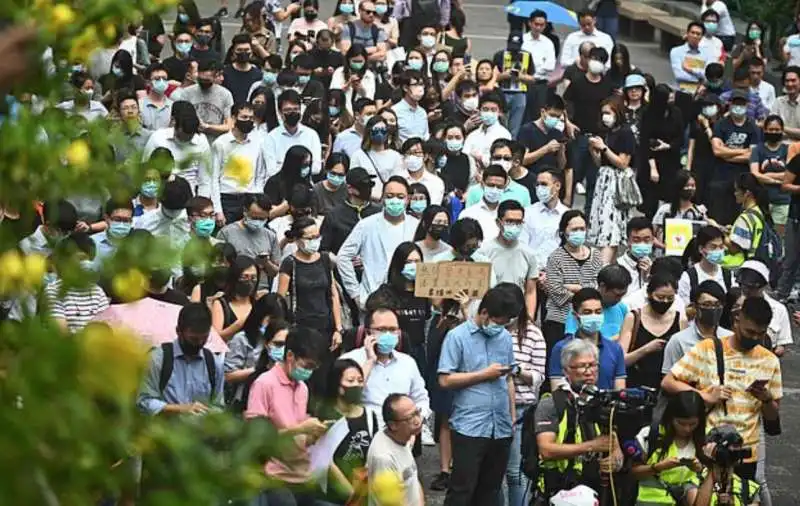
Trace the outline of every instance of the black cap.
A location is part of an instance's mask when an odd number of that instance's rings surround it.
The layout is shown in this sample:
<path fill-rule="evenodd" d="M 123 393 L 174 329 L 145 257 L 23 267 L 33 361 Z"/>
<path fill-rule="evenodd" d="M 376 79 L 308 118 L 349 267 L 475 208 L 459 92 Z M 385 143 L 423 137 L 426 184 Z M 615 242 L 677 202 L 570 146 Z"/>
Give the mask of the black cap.
<path fill-rule="evenodd" d="M 346 183 L 349 185 L 356 186 L 360 184 L 368 183 L 370 187 L 374 186 L 375 182 L 374 181 L 375 176 L 368 173 L 365 168 L 359 167 L 356 167 L 349 169 L 346 175 Z"/>
<path fill-rule="evenodd" d="M 518 30 L 512 30 L 509 35 L 507 43 L 507 50 L 520 50 L 522 46 L 522 32 Z"/>
<path fill-rule="evenodd" d="M 747 101 L 749 100 L 749 94 L 747 91 L 739 89 L 734 89 L 731 94 L 730 97 L 730 101 L 732 102 L 737 99 Z"/>
<path fill-rule="evenodd" d="M 713 93 L 708 92 L 701 94 L 697 101 L 703 105 L 723 105 L 723 100 L 717 95 Z"/>

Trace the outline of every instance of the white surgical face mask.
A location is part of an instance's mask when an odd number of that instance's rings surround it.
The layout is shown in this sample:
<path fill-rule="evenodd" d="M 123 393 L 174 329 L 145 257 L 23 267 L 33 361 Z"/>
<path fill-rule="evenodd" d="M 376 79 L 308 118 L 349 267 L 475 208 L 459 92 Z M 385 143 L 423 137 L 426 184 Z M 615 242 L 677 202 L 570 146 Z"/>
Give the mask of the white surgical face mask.
<path fill-rule="evenodd" d="M 616 119 L 614 114 L 609 113 L 605 113 L 603 114 L 602 115 L 602 123 L 608 128 L 610 128 L 614 126 Z"/>
<path fill-rule="evenodd" d="M 605 70 L 605 65 L 597 60 L 590 60 L 588 64 L 588 68 L 589 72 L 598 75 L 603 74 Z"/>
<path fill-rule="evenodd" d="M 478 97 L 469 97 L 471 98 L 464 99 L 462 103 L 465 110 L 469 111 L 473 111 L 476 110 L 479 104 L 479 100 Z"/>

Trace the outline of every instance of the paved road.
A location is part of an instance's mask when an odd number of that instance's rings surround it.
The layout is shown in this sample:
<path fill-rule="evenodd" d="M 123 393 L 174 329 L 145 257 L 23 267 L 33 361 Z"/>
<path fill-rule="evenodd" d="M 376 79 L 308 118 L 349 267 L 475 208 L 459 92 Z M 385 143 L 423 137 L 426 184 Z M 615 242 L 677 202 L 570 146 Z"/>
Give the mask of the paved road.
<path fill-rule="evenodd" d="M 800 477 L 800 466 L 797 461 L 800 456 L 800 438 L 793 437 L 795 432 L 800 433 L 800 358 L 800 354 L 789 354 L 783 361 L 785 397 L 782 408 L 783 435 L 768 441 L 768 476 L 773 499 L 773 506 L 796 506 L 800 503 L 793 479 Z M 505 46 L 508 30 L 506 17 L 502 9 L 505 4 L 502 0 L 486 0 L 480 3 L 463 3 L 467 19 L 467 34 L 472 40 L 473 53 L 476 58 L 487 58 Z M 633 64 L 654 76 L 657 82 L 670 82 L 672 73 L 667 59 L 659 50 L 656 43 L 645 43 L 621 39 L 628 47 Z M 426 488 L 439 469 L 437 448 L 426 448 L 420 463 L 420 472 Z M 196 0 L 203 16 L 215 13 L 219 5 L 218 0 Z M 227 41 L 240 28 L 240 22 L 230 17 L 223 24 Z M 336 3 L 332 0 L 321 0 L 321 18 L 326 19 L 332 14 Z M 427 491 L 427 504 L 438 505 L 443 503 L 443 494 Z M 563 27 L 557 27 L 560 34 L 566 34 L 569 30 Z M 170 23 L 176 18 L 172 15 L 166 18 Z M 230 0 L 232 6 L 238 0 Z M 582 207 L 582 201 L 575 204 Z M 799 337 L 796 331 L 795 340 Z"/>

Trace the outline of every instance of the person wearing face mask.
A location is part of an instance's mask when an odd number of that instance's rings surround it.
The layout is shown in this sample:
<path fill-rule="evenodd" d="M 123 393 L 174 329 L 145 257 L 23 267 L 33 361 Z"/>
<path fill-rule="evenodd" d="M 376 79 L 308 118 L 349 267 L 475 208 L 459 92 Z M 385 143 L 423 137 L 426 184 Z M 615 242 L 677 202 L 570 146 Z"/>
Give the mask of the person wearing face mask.
<path fill-rule="evenodd" d="M 603 264 L 599 251 L 586 245 L 586 218 L 580 210 L 568 210 L 561 217 L 558 227 L 558 235 L 560 239 L 560 246 L 551 253 L 547 260 L 544 288 L 547 297 L 546 316 L 541 326 L 547 343 L 548 351 L 552 352 L 554 344 L 565 336 L 565 322 L 571 313 L 569 305 L 574 295 L 584 286 L 594 286 Z M 548 352 L 549 357 L 555 356 Z"/>
<path fill-rule="evenodd" d="M 380 285 L 389 263 L 389 253 L 394 251 L 399 244 L 405 241 L 411 241 L 420 221 L 407 214 L 406 209 L 408 204 L 409 186 L 408 182 L 400 176 L 391 176 L 383 187 L 383 213 L 373 215 L 358 222 L 339 250 L 337 258 L 337 263 L 343 287 L 358 307 L 363 307 L 368 296 Z M 358 257 L 363 268 L 363 275 L 359 283 L 353 260 Z"/>
<path fill-rule="evenodd" d="M 233 96 L 229 90 L 216 82 L 219 75 L 219 65 L 214 61 L 202 61 L 198 62 L 198 71 L 197 84 L 176 90 L 172 96 L 173 100 L 184 100 L 194 105 L 200 120 L 199 132 L 206 134 L 210 143 L 220 135 L 230 131 L 233 121 L 231 115 L 231 110 L 234 105 Z"/>
<path fill-rule="evenodd" d="M 213 203 L 217 221 L 220 226 L 241 219 L 244 200 L 247 195 L 260 193 L 267 181 L 267 167 L 259 135 L 254 134 L 254 114 L 252 106 L 245 102 L 232 107 L 231 115 L 234 120 L 234 125 L 231 131 L 218 137 L 211 146 L 212 170 L 210 181 L 198 187 L 198 194 L 209 197 Z M 243 179 L 239 166 L 245 166 L 247 170 Z"/>
<path fill-rule="evenodd" d="M 425 209 L 422 215 L 419 227 L 416 232 L 414 238 L 417 245 L 420 248 L 424 262 L 432 262 L 436 256 L 451 250 L 451 246 L 442 239 L 448 234 L 450 226 L 450 219 L 446 209 L 440 205 L 432 204 Z"/>
<path fill-rule="evenodd" d="M 527 239 L 523 237 L 525 212 L 524 207 L 514 200 L 506 200 L 497 207 L 497 223 L 499 230 L 498 235 L 484 242 L 478 253 L 489 258 L 494 266 L 498 282 L 506 282 L 511 283 L 520 288 L 524 293 L 524 299 L 528 314 L 535 314 L 537 303 L 537 289 L 539 274 L 538 263 L 533 251 L 527 246 Z"/>
<path fill-rule="evenodd" d="M 135 224 L 136 228 L 146 230 L 155 236 L 167 237 L 174 247 L 182 247 L 189 238 L 190 226 L 186 209 L 187 204 L 192 196 L 191 189 L 187 181 L 180 177 L 175 177 L 164 184 L 160 199 L 160 212 L 153 212 L 143 215 Z"/>
<path fill-rule="evenodd" d="M 326 159 L 325 168 L 325 178 L 314 184 L 313 188 L 314 196 L 314 202 L 313 206 L 317 214 L 321 216 L 325 216 L 335 207 L 346 200 L 347 196 L 346 176 L 350 166 L 350 159 L 344 153 L 334 153 Z"/>
<path fill-rule="evenodd" d="M 791 198 L 789 194 L 781 190 L 786 169 L 788 150 L 788 145 L 782 142 L 784 137 L 784 123 L 780 116 L 773 114 L 766 118 L 763 127 L 763 142 L 758 144 L 752 151 L 750 166 L 750 172 L 767 190 L 770 213 L 776 226 L 776 231 L 780 236 L 784 236 L 784 228 L 788 220 L 789 206 Z"/>
<path fill-rule="evenodd" d="M 253 63 L 254 60 L 251 42 L 252 38 L 246 34 L 236 34 L 231 41 L 231 47 L 229 51 L 229 58 L 230 62 L 224 67 L 222 72 L 223 80 L 223 86 L 231 92 L 235 104 L 246 102 L 250 89 L 253 84 L 262 80 L 263 74 L 262 70 Z"/>
<path fill-rule="evenodd" d="M 695 391 L 701 395 L 708 409 L 708 426 L 715 427 L 730 423 L 743 438 L 743 447 L 751 449 L 752 455 L 733 469 L 740 478 L 755 481 L 762 421 L 776 422 L 779 418 L 779 407 L 782 394 L 781 368 L 778 358 L 769 350 L 762 345 L 767 334 L 772 315 L 769 303 L 761 297 L 746 298 L 734 323 L 733 335 L 717 340 L 707 339 L 700 342 L 678 361 L 662 381 L 662 389 L 673 394 L 684 391 Z M 723 363 L 717 363 L 717 357 L 724 357 Z"/>
<path fill-rule="evenodd" d="M 63 273 L 58 271 L 59 268 L 68 268 L 66 263 L 61 263 L 56 269 L 57 277 L 45 286 L 44 293 L 47 313 L 63 331 L 73 333 L 80 331 L 97 315 L 104 311 L 109 305 L 109 300 L 102 288 L 93 282 L 79 288 L 69 287 L 63 282 Z M 95 244 L 90 236 L 82 232 L 73 232 L 55 246 L 53 255 L 65 262 L 70 258 L 79 265 L 82 270 L 90 273 L 94 270 Z"/>
<path fill-rule="evenodd" d="M 365 127 L 369 120 L 376 115 L 376 107 L 374 99 L 360 98 L 355 101 L 353 107 L 354 121 L 352 126 L 340 132 L 335 139 L 332 151 L 334 153 L 342 153 L 352 158 L 355 153 L 361 146 L 365 136 Z"/>
<path fill-rule="evenodd" d="M 497 224 L 497 210 L 500 203 L 503 198 L 503 193 L 508 181 L 508 174 L 500 165 L 494 164 L 486 168 L 482 174 L 482 199 L 477 203 L 464 209 L 459 216 L 459 220 L 469 218 L 476 220 L 481 226 L 484 237 L 489 238 L 496 237 L 499 232 L 499 228 Z"/>
<path fill-rule="evenodd" d="M 119 242 L 129 235 L 132 229 L 133 211 L 133 206 L 130 200 L 118 201 L 109 198 L 104 209 L 104 216 L 107 226 L 105 230 L 92 235 L 91 238 L 95 245 L 94 265 L 93 269 L 98 270 L 102 263 L 103 259 L 114 254 L 119 244 Z"/>
<path fill-rule="evenodd" d="M 540 111 L 540 116 L 534 121 L 524 124 L 519 132 L 518 141 L 526 151 L 522 161 L 522 166 L 534 181 L 532 185 L 526 185 L 531 193 L 531 200 L 536 203 L 535 182 L 536 175 L 545 168 L 555 167 L 563 170 L 566 165 L 566 144 L 569 139 L 571 129 L 568 130 L 567 119 L 564 100 L 559 96 L 551 93 Z M 566 200 L 571 202 L 571 184 L 567 184 Z"/>
<path fill-rule="evenodd" d="M 221 56 L 212 46 L 215 36 L 214 30 L 215 20 L 211 18 L 206 18 L 198 21 L 195 26 L 194 39 L 190 52 L 191 57 L 195 59 L 199 62 L 218 62 L 222 60 Z"/>
<path fill-rule="evenodd" d="M 426 169 L 426 161 L 432 161 L 432 152 L 439 150 L 434 148 L 433 143 L 440 144 L 440 142 L 432 139 L 424 143 L 418 138 L 410 138 L 403 143 L 401 150 L 404 156 L 405 171 L 401 173 L 410 184 L 421 184 L 426 188 L 429 195 L 428 202 L 440 204 L 444 196 L 444 183 L 437 173 L 446 163 L 446 155 L 437 156 L 435 161 L 430 165 L 434 165 L 433 170 Z M 444 156 L 444 164 L 440 168 L 438 164 Z"/>
<path fill-rule="evenodd" d="M 146 379 L 139 392 L 136 403 L 138 408 L 142 413 L 153 416 L 192 415 L 201 415 L 213 410 L 220 410 L 224 407 L 223 388 L 223 357 L 215 355 L 205 347 L 208 341 L 211 328 L 211 315 L 207 307 L 201 303 L 192 303 L 183 307 L 179 313 L 176 330 L 177 338 L 151 350 Z M 185 378 L 196 378 L 196 381 L 185 381 Z M 166 369 L 170 374 L 163 374 Z"/>
<path fill-rule="evenodd" d="M 350 48 L 357 44 L 365 48 L 366 56 L 370 62 L 383 62 L 386 57 L 388 34 L 376 24 L 376 10 L 373 1 L 363 0 L 358 5 L 358 19 L 347 22 L 342 29 L 340 39 L 339 48 L 342 53 L 348 53 Z"/>
<path fill-rule="evenodd" d="M 404 160 L 401 154 L 389 146 L 389 135 L 387 123 L 381 116 L 374 116 L 366 122 L 364 138 L 360 149 L 352 155 L 351 165 L 365 168 L 368 173 L 377 177 L 377 182 L 372 189 L 372 199 L 376 202 L 380 200 L 384 184 L 391 176 L 403 174 L 403 165 Z M 420 143 L 418 138 L 416 143 Z"/>
<path fill-rule="evenodd" d="M 422 213 L 431 205 L 430 195 L 427 188 L 422 183 L 410 183 L 409 200 L 409 204 L 406 212 L 410 215 L 418 219 L 421 219 Z"/>
<path fill-rule="evenodd" d="M 271 177 L 286 170 L 285 159 L 292 146 L 302 146 L 311 155 L 309 162 L 311 171 L 302 178 L 308 178 L 311 174 L 315 175 L 321 173 L 322 155 L 322 148 L 319 136 L 315 130 L 300 123 L 301 115 L 301 98 L 298 92 L 294 90 L 288 90 L 282 92 L 278 97 L 278 109 L 282 118 L 282 124 L 268 133 L 264 142 L 264 149 L 266 158 L 267 174 Z M 274 201 L 280 203 L 283 199 Z"/>
<path fill-rule="evenodd" d="M 260 273 L 253 258 L 242 255 L 238 255 L 228 270 L 228 279 L 222 296 L 213 300 L 211 308 L 212 318 L 212 324 L 214 328 L 227 343 L 237 332 L 241 331 L 254 303 L 259 297 L 257 290 Z"/>
<path fill-rule="evenodd" d="M 104 118 L 108 116 L 108 110 L 101 102 L 93 100 L 95 89 L 95 83 L 89 74 L 82 71 L 71 74 L 70 81 L 73 87 L 73 99 L 59 103 L 56 107 L 71 114 L 77 114 L 89 121 L 99 118 Z"/>
<path fill-rule="evenodd" d="M 764 263 L 757 260 L 747 260 L 737 272 L 739 286 L 744 297 L 761 297 L 769 303 L 773 316 L 768 328 L 765 346 L 771 349 L 779 358 L 783 357 L 787 347 L 793 344 L 790 319 L 785 305 L 772 298 L 767 292 L 770 276 L 770 271 Z"/>
<path fill-rule="evenodd" d="M 498 139 L 512 139 L 511 133 L 503 126 L 499 120 L 504 111 L 505 100 L 499 92 L 493 92 L 482 95 L 479 102 L 479 113 L 481 125 L 467 136 L 462 151 L 474 158 L 480 168 L 485 168 L 491 164 L 492 148 Z"/>
<path fill-rule="evenodd" d="M 627 375 L 624 351 L 618 341 L 614 340 L 603 332 L 605 316 L 604 312 L 603 297 L 596 288 L 580 288 L 571 299 L 572 313 L 574 318 L 578 323 L 577 329 L 573 333 L 568 332 L 563 339 L 555 343 L 550 353 L 551 357 L 560 357 L 563 348 L 571 341 L 575 339 L 580 339 L 588 341 L 598 347 L 599 353 L 597 366 L 599 371 L 596 386 L 601 389 L 625 389 Z M 565 372 L 560 361 L 556 359 L 550 359 L 548 367 L 551 389 L 555 392 L 565 381 Z"/>
<path fill-rule="evenodd" d="M 777 260 L 782 254 L 782 241 L 775 231 L 775 223 L 771 215 L 767 191 L 750 172 L 741 175 L 736 179 L 734 193 L 737 204 L 741 206 L 742 212 L 735 220 L 726 239 L 726 254 L 722 264 L 725 269 L 737 269 L 747 259 L 757 258 L 774 267 L 778 265 Z"/>
<path fill-rule="evenodd" d="M 134 69 L 133 56 L 127 50 L 121 49 L 114 54 L 109 72 L 100 77 L 97 81 L 102 88 L 104 94 L 101 100 L 106 107 L 110 107 L 113 102 L 115 93 L 125 89 L 137 93 L 145 91 L 146 84 L 142 76 L 134 73 Z"/>
<path fill-rule="evenodd" d="M 160 63 L 154 63 L 149 66 L 145 72 L 145 77 L 150 83 L 147 95 L 139 100 L 142 126 L 150 130 L 154 130 L 168 127 L 170 122 L 171 110 L 173 100 L 167 97 L 166 93 L 169 86 L 168 77 L 168 71 L 165 65 Z"/>
<path fill-rule="evenodd" d="M 700 258 L 680 276 L 678 296 L 688 305 L 691 300 L 691 293 L 703 282 L 709 279 L 718 283 L 725 293 L 736 283 L 729 271 L 721 267 L 725 256 L 725 240 L 723 232 L 719 228 L 708 225 L 700 228 L 693 239 L 693 244 L 686 248 L 694 248 Z"/>
<path fill-rule="evenodd" d="M 278 238 L 274 232 L 266 226 L 271 206 L 270 199 L 263 194 L 244 194 L 241 219 L 230 223 L 221 229 L 218 234 L 218 239 L 234 246 L 237 252 L 255 259 L 264 274 L 260 288 L 265 288 L 269 285 L 268 280 L 277 274 L 281 256 Z"/>
<path fill-rule="evenodd" d="M 534 82 L 534 65 L 532 55 L 526 51 L 522 51 L 522 32 L 512 31 L 509 35 L 506 49 L 495 53 L 494 58 L 494 69 L 495 79 L 499 84 L 505 96 L 508 119 L 508 126 L 512 136 L 516 138 L 523 122 L 527 100 L 528 89 Z"/>
<path fill-rule="evenodd" d="M 419 71 L 407 70 L 400 75 L 398 81 L 404 93 L 403 99 L 392 107 L 398 119 L 398 130 L 399 142 L 405 142 L 408 138 L 417 137 L 426 140 L 430 137 L 427 113 L 420 105 L 424 95 L 424 77 Z"/>
<path fill-rule="evenodd" d="M 193 60 L 190 54 L 192 47 L 193 37 L 187 26 L 175 30 L 172 36 L 172 41 L 173 55 L 163 59 L 161 63 L 167 69 L 168 79 L 173 82 L 181 83 L 184 79 L 188 69 L 189 61 Z"/>
<path fill-rule="evenodd" d="M 647 300 L 643 308 L 628 312 L 618 341 L 625 354 L 625 362 L 628 373 L 626 387 L 644 386 L 656 389 L 660 387 L 662 376 L 660 371 L 663 363 L 665 345 L 676 334 L 687 327 L 687 321 L 675 307 L 677 288 L 677 281 L 669 273 L 663 272 L 652 277 L 647 285 Z"/>
<path fill-rule="evenodd" d="M 289 300 L 290 320 L 294 323 L 317 330 L 324 336 L 330 336 L 330 350 L 336 350 L 342 342 L 341 304 L 333 275 L 331 258 L 328 252 L 319 253 L 321 238 L 318 225 L 311 217 L 303 217 L 294 221 L 285 236 L 296 244 L 296 251 L 285 257 L 281 263 L 277 293 Z"/>
<path fill-rule="evenodd" d="M 447 162 L 439 174 L 442 179 L 452 207 L 452 200 L 456 198 L 461 204 L 461 199 L 466 193 L 469 186 L 477 176 L 477 167 L 474 158 L 463 152 L 464 142 L 466 135 L 463 125 L 447 123 L 442 134 L 446 150 Z"/>
<path fill-rule="evenodd" d="M 158 198 L 160 190 L 162 186 L 162 181 L 157 170 L 150 169 L 145 173 L 145 177 L 140 187 L 137 195 L 132 201 L 134 211 L 133 215 L 134 219 L 133 223 L 135 228 L 139 219 L 146 214 L 160 210 L 160 204 Z M 170 157 L 168 150 L 162 148 L 159 152 L 155 154 L 156 157 L 167 155 Z M 165 156 L 165 159 L 169 160 L 171 159 Z"/>
<path fill-rule="evenodd" d="M 689 124 L 689 140 L 687 148 L 687 159 L 686 168 L 691 171 L 696 179 L 696 203 L 706 205 L 709 201 L 709 192 L 710 184 L 714 176 L 716 160 L 712 145 L 716 125 L 723 116 L 724 104 L 715 93 L 702 93 L 695 101 L 697 114 Z"/>
<path fill-rule="evenodd" d="M 330 89 L 342 89 L 345 93 L 347 109 L 352 113 L 352 104 L 354 99 L 363 98 L 375 99 L 375 94 L 376 80 L 374 72 L 366 67 L 368 59 L 368 54 L 365 47 L 358 42 L 350 47 L 345 55 L 345 60 L 342 66 L 336 69 L 332 76 L 330 84 Z"/>
<path fill-rule="evenodd" d="M 149 139 L 153 132 L 143 126 L 140 111 L 140 104 L 135 95 L 131 93 L 121 92 L 117 94 L 115 105 L 116 115 L 119 121 L 120 130 L 124 137 L 123 142 L 118 142 L 113 145 L 114 156 L 117 163 L 123 163 L 127 160 L 139 155 Z"/>
<path fill-rule="evenodd" d="M 313 329 L 296 326 L 291 328 L 286 338 L 283 358 L 254 381 L 250 389 L 244 418 L 250 420 L 261 418 L 269 420 L 276 428 L 279 435 L 287 436 L 292 443 L 292 458 L 290 463 L 273 459 L 265 463 L 265 475 L 278 483 L 263 491 L 258 503 L 277 504 L 314 504 L 316 494 L 312 484 L 311 459 L 308 448 L 324 434 L 331 425 L 308 415 L 309 388 L 306 383 L 318 367 L 327 349 L 326 338 Z"/>
<path fill-rule="evenodd" d="M 315 34 L 319 34 L 322 30 L 327 30 L 327 24 L 323 21 L 319 19 L 319 4 L 318 0 L 304 0 L 302 4 L 303 6 L 303 16 L 294 19 L 289 26 L 288 31 L 289 40 L 291 41 L 299 35 L 306 37 L 311 37 L 313 39 Z"/>
<path fill-rule="evenodd" d="M 236 256 L 236 251 L 232 245 L 220 242 L 212 246 L 207 255 L 201 255 L 199 259 L 195 252 L 184 250 L 183 275 L 175 281 L 176 290 L 189 297 L 190 302 L 203 302 L 210 308 L 214 299 L 222 295 L 227 279 L 227 269 Z"/>
<path fill-rule="evenodd" d="M 627 222 L 627 243 L 628 247 L 627 252 L 616 259 L 616 263 L 626 269 L 631 278 L 630 291 L 638 290 L 644 287 L 647 283 L 652 265 L 654 234 L 653 226 L 650 220 L 642 216 L 633 218 Z"/>
<path fill-rule="evenodd" d="M 515 389 L 512 372 L 515 364 L 512 337 L 506 328 L 520 313 L 522 308 L 515 294 L 506 287 L 499 286 L 490 289 L 483 297 L 476 315 L 450 331 L 444 341 L 437 369 L 438 383 L 442 388 L 453 391 L 453 404 L 450 416 L 453 467 L 445 500 L 445 504 L 496 504 L 508 462 L 516 414 Z M 473 354 L 475 349 L 486 349 L 486 354 Z"/>
<path fill-rule="evenodd" d="M 277 88 L 277 82 L 279 73 L 283 65 L 282 58 L 278 55 L 274 54 L 269 56 L 264 60 L 263 69 L 260 70 L 261 73 L 258 80 L 252 83 L 248 91 L 247 96 L 248 100 L 252 102 L 256 95 L 256 91 L 260 89 L 269 90 L 274 95 Z M 274 96 L 270 96 L 270 100 L 276 101 Z"/>
<path fill-rule="evenodd" d="M 218 239 L 211 237 L 216 227 L 213 205 L 211 200 L 205 197 L 199 196 L 194 196 L 187 202 L 186 209 L 190 224 L 190 237 L 189 241 L 195 241 L 206 246 L 210 246 L 218 243 Z M 185 249 L 192 249 L 192 246 L 188 242 Z"/>
<path fill-rule="evenodd" d="M 701 14 L 701 21 L 705 28 L 705 34 L 699 44 L 700 48 L 706 51 L 718 62 L 724 63 L 726 56 L 726 51 L 722 40 L 716 36 L 719 29 L 719 14 L 711 8 Z"/>
<path fill-rule="evenodd" d="M 380 212 L 381 208 L 379 204 L 372 202 L 370 197 L 371 189 L 374 184 L 374 177 L 361 167 L 354 167 L 347 172 L 345 177 L 346 197 L 344 201 L 334 206 L 326 216 L 321 226 L 321 232 L 322 238 L 321 249 L 336 254 L 357 223 L 362 219 Z"/>
<path fill-rule="evenodd" d="M 743 65 L 735 69 L 732 80 L 732 89 L 728 91 L 721 93 L 720 98 L 725 101 L 731 103 L 731 110 L 733 109 L 733 105 L 734 100 L 741 100 L 733 95 L 742 96 L 746 99 L 745 105 L 747 117 L 756 121 L 763 121 L 769 113 L 769 109 L 764 103 L 757 90 L 754 90 L 749 65 Z"/>
<path fill-rule="evenodd" d="M 479 101 L 478 85 L 472 80 L 465 79 L 460 81 L 455 85 L 454 92 L 455 96 L 450 100 L 445 100 L 442 104 L 443 120 L 461 125 L 467 132 L 471 132 L 480 125 L 480 116 L 478 111 Z M 445 97 L 449 96 L 445 92 Z"/>

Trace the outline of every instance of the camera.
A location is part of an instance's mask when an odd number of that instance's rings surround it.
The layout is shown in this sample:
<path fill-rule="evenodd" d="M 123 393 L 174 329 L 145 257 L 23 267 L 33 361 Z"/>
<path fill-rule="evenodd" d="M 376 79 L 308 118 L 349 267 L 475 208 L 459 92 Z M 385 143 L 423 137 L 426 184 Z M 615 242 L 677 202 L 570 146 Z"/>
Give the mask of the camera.
<path fill-rule="evenodd" d="M 640 414 L 655 406 L 657 401 L 657 393 L 655 389 L 647 387 L 637 387 L 618 390 L 608 390 L 600 389 L 594 385 L 584 385 L 576 402 L 578 410 L 592 421 L 603 425 L 609 420 L 612 410 L 617 415 L 627 415 Z"/>
<path fill-rule="evenodd" d="M 732 467 L 740 463 L 745 459 L 753 457 L 751 448 L 741 448 L 743 441 L 742 437 L 732 425 L 723 425 L 714 428 L 706 435 L 706 443 L 715 443 L 715 448 L 712 457 L 713 462 L 718 465 L 724 467 Z"/>

